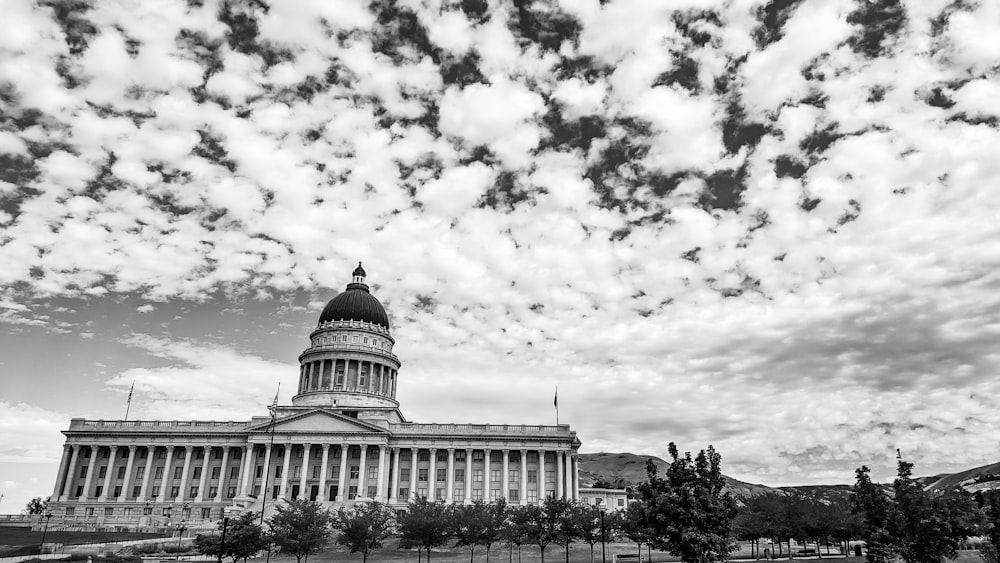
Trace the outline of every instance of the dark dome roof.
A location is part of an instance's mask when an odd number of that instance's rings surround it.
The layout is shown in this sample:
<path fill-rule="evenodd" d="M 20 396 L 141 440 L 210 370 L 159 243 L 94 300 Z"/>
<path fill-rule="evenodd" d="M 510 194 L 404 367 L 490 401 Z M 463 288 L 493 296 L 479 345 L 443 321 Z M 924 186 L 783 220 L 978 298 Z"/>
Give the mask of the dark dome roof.
<path fill-rule="evenodd" d="M 349 320 L 369 322 L 389 329 L 388 317 L 384 308 L 380 302 L 364 288 L 358 287 L 350 287 L 330 300 L 323 310 L 319 320 L 320 324 L 330 321 Z M 356 286 L 361 284 L 350 284 Z"/>

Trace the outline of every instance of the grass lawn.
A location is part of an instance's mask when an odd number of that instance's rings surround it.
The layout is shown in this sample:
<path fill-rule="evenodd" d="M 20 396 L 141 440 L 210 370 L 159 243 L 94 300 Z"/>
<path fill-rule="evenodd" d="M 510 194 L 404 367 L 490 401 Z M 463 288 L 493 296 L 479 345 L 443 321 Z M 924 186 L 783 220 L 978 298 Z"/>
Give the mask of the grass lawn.
<path fill-rule="evenodd" d="M 45 543 L 61 543 L 67 545 L 71 545 L 125 541 L 140 539 L 164 537 L 160 534 L 125 532 L 84 532 L 48 531 L 45 535 Z M 36 549 L 23 554 L 36 553 L 44 532 L 36 532 L 26 528 L 0 527 L 0 556 L 7 556 L 16 552 L 20 553 L 31 546 Z"/>

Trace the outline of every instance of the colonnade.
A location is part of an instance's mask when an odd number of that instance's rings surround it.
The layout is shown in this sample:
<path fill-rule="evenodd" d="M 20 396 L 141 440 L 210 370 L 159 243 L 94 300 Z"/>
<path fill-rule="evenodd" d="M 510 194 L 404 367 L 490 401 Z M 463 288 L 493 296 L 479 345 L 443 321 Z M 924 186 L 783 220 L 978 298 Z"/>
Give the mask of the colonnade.
<path fill-rule="evenodd" d="M 300 368 L 299 394 L 314 391 L 357 391 L 395 397 L 397 371 L 388 365 L 372 361 L 344 359 L 322 359 L 303 363 Z"/>

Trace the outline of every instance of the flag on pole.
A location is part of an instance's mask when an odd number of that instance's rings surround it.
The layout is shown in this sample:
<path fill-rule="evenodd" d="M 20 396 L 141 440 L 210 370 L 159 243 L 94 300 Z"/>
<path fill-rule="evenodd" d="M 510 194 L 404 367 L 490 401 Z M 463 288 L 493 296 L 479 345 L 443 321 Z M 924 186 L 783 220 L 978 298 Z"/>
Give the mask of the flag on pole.
<path fill-rule="evenodd" d="M 133 379 L 133 383 L 131 384 L 130 391 L 127 398 L 126 411 L 123 420 L 127 420 L 130 408 L 131 401 L 133 394 L 135 381 Z"/>
<path fill-rule="evenodd" d="M 278 384 L 278 388 L 277 390 L 273 401 L 271 407 L 276 409 L 276 408 L 278 404 L 278 396 L 280 392 L 280 381 Z"/>
<path fill-rule="evenodd" d="M 554 407 L 557 408 L 558 408 L 558 389 L 556 386 L 556 389 L 554 399 Z"/>

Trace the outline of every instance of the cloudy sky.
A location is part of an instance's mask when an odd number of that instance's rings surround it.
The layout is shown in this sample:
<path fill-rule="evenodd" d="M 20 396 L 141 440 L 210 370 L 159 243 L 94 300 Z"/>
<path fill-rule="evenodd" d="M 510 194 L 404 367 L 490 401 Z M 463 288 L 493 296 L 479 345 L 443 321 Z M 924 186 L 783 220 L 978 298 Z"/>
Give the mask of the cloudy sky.
<path fill-rule="evenodd" d="M 0 512 L 17 512 L 31 496 L 50 494 L 69 418 L 120 419 L 134 381 L 130 418 L 244 420 L 264 413 L 279 381 L 287 403 L 297 375 L 297 359 L 325 301 L 343 289 L 356 262 L 363 260 L 374 292 L 388 308 L 403 365 L 398 392 L 406 417 L 423 422 L 555 423 L 552 396 L 558 384 L 561 422 L 573 424 L 587 450 L 664 454 L 669 440 L 691 450 L 715 444 L 731 477 L 772 485 L 849 482 L 861 463 L 888 479 L 897 447 L 926 475 L 1000 460 L 1000 207 L 997 100 L 1000 96 L 1000 3 L 974 0 L 685 0 L 411 0 L 114 2 L 6 1 L 0 25 L 0 482 Z"/>

